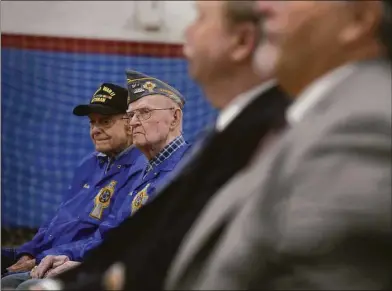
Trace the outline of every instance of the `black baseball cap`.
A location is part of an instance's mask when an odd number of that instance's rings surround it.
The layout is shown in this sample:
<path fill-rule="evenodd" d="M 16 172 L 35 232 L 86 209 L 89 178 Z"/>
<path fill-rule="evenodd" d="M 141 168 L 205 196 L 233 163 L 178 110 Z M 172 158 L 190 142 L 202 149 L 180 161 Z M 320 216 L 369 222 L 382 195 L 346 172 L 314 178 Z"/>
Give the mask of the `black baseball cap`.
<path fill-rule="evenodd" d="M 92 113 L 97 113 L 105 115 L 112 115 L 116 114 L 125 113 L 128 107 L 128 93 L 127 89 L 117 85 L 109 83 L 103 83 L 96 91 L 93 95 L 90 104 L 76 106 L 73 110 L 73 114 L 79 116 L 84 116 L 88 115 Z"/>

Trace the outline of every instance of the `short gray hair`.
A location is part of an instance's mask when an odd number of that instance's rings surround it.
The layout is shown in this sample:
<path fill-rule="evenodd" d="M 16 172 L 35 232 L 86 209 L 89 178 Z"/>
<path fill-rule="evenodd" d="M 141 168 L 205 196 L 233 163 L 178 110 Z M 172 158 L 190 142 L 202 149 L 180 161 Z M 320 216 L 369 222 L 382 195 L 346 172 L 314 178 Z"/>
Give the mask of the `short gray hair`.
<path fill-rule="evenodd" d="M 254 8 L 255 2 L 257 1 L 253 0 L 235 1 L 226 0 L 225 2 L 224 0 L 225 9 L 230 22 L 236 23 L 247 22 L 252 22 L 256 24 L 260 23 L 259 22 L 259 16 L 256 12 Z"/>
<path fill-rule="evenodd" d="M 171 94 L 169 95 L 163 95 L 167 97 L 172 101 L 181 109 L 183 109 L 184 105 L 183 100 L 182 102 L 181 98 L 176 95 Z"/>
<path fill-rule="evenodd" d="M 392 36 L 391 38 L 392 32 L 392 1 L 390 0 L 385 0 L 381 2 L 383 7 L 382 6 L 383 11 L 382 18 L 380 26 L 380 39 L 381 41 L 384 45 L 387 51 L 389 57 L 392 61 Z"/>

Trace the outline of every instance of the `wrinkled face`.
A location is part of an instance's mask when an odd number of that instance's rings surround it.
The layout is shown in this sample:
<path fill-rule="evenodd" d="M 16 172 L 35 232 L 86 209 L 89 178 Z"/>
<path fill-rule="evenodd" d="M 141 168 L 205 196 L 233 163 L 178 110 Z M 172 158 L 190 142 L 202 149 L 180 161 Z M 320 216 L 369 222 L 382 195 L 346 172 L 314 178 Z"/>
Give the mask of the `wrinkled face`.
<path fill-rule="evenodd" d="M 93 113 L 88 116 L 90 121 L 90 135 L 96 150 L 96 151 L 104 153 L 109 155 L 119 153 L 132 143 L 131 133 L 128 126 L 126 119 L 123 119 L 124 114 L 112 115 L 104 115 L 96 113 Z"/>
<path fill-rule="evenodd" d="M 326 60 L 333 58 L 341 45 L 339 38 L 339 34 L 350 20 L 343 5 L 347 5 L 346 1 L 257 1 L 256 8 L 264 19 L 262 26 L 262 32 L 266 39 L 265 50 L 275 51 L 276 59 L 276 71 L 279 79 L 294 78 L 321 60 Z M 260 60 L 257 64 L 259 68 L 264 64 Z"/>
<path fill-rule="evenodd" d="M 192 78 L 202 84 L 221 74 L 227 69 L 226 64 L 228 60 L 230 45 L 229 30 L 227 26 L 227 18 L 224 7 L 224 1 L 196 1 L 196 18 L 186 31 L 185 36 L 184 54 L 188 60 L 189 72 Z"/>
<path fill-rule="evenodd" d="M 174 119 L 174 111 L 175 113 L 174 105 L 170 99 L 161 95 L 151 95 L 142 98 L 134 102 L 129 105 L 127 113 L 129 117 L 129 124 L 132 130 L 133 142 L 139 148 L 147 147 L 159 144 L 166 140 L 172 128 L 172 124 Z"/>

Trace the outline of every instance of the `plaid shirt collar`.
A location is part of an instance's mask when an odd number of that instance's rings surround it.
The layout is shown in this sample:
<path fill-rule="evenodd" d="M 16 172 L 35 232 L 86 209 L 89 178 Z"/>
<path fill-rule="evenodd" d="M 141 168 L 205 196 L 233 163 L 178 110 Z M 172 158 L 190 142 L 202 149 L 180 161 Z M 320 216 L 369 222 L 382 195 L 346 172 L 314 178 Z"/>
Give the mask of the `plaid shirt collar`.
<path fill-rule="evenodd" d="M 145 171 L 144 178 L 148 173 L 148 172 L 159 165 L 166 160 L 181 147 L 186 144 L 185 140 L 182 135 L 180 135 L 162 149 L 155 157 L 150 160 L 147 166 L 146 173 Z"/>

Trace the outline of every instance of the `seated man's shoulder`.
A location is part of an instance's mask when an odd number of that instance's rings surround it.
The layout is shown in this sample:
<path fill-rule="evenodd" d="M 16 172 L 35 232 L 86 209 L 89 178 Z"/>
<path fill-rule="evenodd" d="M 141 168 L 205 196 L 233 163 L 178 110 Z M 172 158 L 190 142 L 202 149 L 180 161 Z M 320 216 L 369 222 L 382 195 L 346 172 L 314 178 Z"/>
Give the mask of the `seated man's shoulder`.
<path fill-rule="evenodd" d="M 85 156 L 81 159 L 78 165 L 78 167 L 81 167 L 85 165 L 95 161 L 101 156 L 103 157 L 104 155 L 98 152 L 94 151 L 95 152 L 91 152 Z"/>
<path fill-rule="evenodd" d="M 190 149 L 192 148 L 192 144 L 188 142 L 186 142 L 181 148 L 178 152 L 178 159 L 182 159 L 186 154 L 187 156 L 187 153 L 191 152 Z"/>
<path fill-rule="evenodd" d="M 98 152 L 94 151 L 95 152 L 91 152 L 82 158 L 76 166 L 74 170 L 74 174 L 75 172 L 78 173 L 84 172 L 86 171 L 91 172 L 92 169 L 96 168 L 100 159 L 100 158 L 104 158 L 104 155 Z"/>
<path fill-rule="evenodd" d="M 136 148 L 132 148 L 127 154 L 127 159 L 131 161 L 131 162 L 144 164 L 148 161 L 144 154 L 137 148 L 135 147 Z"/>

